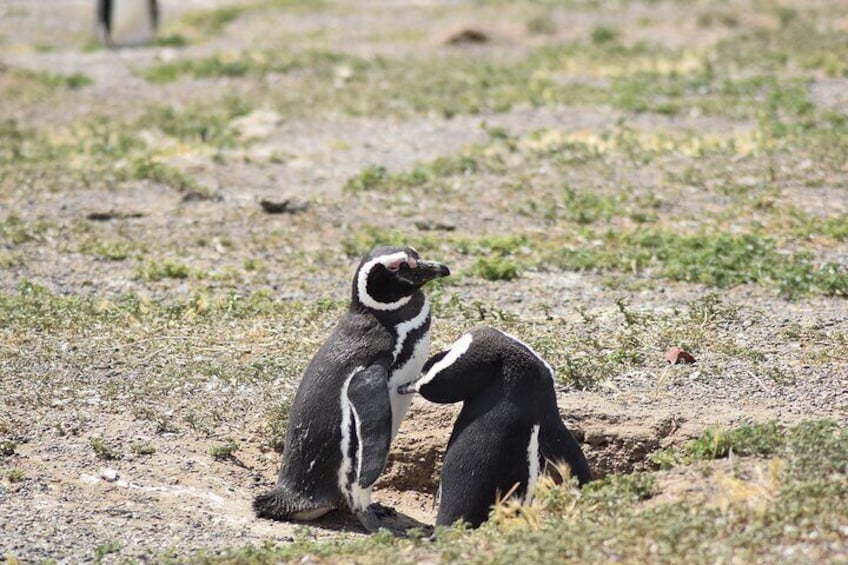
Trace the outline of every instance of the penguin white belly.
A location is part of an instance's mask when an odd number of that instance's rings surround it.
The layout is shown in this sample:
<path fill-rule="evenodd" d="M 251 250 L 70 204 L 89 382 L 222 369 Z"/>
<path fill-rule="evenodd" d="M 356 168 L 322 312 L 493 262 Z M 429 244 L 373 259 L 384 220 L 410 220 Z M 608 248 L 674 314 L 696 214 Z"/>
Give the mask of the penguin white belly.
<path fill-rule="evenodd" d="M 142 45 L 149 42 L 153 39 L 155 31 L 149 0 L 113 0 L 110 31 L 110 40 L 113 45 L 124 46 Z"/>
<path fill-rule="evenodd" d="M 409 394 L 399 394 L 397 390 L 399 386 L 414 381 L 420 374 L 429 354 L 429 331 L 417 341 L 410 359 L 402 366 L 393 371 L 389 379 L 389 390 L 392 413 L 392 440 L 396 436 L 402 421 L 409 408 L 413 395 Z"/>

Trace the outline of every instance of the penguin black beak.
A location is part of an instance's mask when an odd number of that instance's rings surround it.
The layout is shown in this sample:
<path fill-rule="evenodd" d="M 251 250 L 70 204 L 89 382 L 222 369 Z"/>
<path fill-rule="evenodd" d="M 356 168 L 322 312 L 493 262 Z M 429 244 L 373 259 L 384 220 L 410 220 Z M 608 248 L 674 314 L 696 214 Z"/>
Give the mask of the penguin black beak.
<path fill-rule="evenodd" d="M 418 260 L 415 268 L 405 267 L 397 276 L 408 283 L 416 286 L 420 286 L 434 279 L 450 276 L 450 269 L 445 265 L 437 262 Z"/>

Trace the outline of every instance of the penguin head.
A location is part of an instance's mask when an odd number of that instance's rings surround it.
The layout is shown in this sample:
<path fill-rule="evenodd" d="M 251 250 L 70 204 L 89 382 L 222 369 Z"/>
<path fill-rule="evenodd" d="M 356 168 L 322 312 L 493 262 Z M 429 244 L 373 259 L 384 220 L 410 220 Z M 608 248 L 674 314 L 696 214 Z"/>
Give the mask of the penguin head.
<path fill-rule="evenodd" d="M 385 311 L 392 311 L 403 307 L 422 286 L 431 280 L 451 275 L 448 267 L 440 263 L 423 260 L 417 251 L 411 247 L 379 247 L 372 250 L 361 262 L 353 279 L 353 305 L 360 305 L 372 310 Z"/>
<path fill-rule="evenodd" d="M 502 363 L 502 344 L 505 336 L 500 332 L 486 326 L 470 330 L 461 336 L 446 350 L 432 356 L 424 365 L 421 378 L 398 388 L 398 392 L 402 394 L 418 392 L 428 400 L 439 403 L 451 403 L 466 400 L 479 392 L 500 375 Z"/>
<path fill-rule="evenodd" d="M 425 364 L 420 379 L 397 388 L 400 394 L 419 392 L 428 400 L 439 403 L 450 403 L 466 400 L 476 395 L 496 381 L 500 381 L 507 389 L 515 387 L 527 388 L 535 382 L 553 383 L 553 369 L 531 347 L 512 335 L 490 327 L 477 327 L 465 333 L 448 349 L 432 356 Z"/>

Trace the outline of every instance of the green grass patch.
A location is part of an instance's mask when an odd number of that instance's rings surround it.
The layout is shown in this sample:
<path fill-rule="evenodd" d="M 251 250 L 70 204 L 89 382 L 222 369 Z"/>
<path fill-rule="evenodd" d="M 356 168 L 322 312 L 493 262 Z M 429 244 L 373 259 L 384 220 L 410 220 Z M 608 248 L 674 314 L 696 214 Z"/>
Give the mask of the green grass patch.
<path fill-rule="evenodd" d="M 843 476 L 848 460 L 848 432 L 831 421 L 808 421 L 788 429 L 772 445 L 776 460 L 759 473 L 724 476 L 710 493 L 689 492 L 670 496 L 668 501 L 653 500 L 666 489 L 661 474 L 612 475 L 579 491 L 569 482 L 559 486 L 545 480 L 537 489 L 535 504 L 524 508 L 508 503 L 495 509 L 489 522 L 476 532 L 458 527 L 438 528 L 434 542 L 416 534 L 405 540 L 381 534 L 351 541 L 313 541 L 303 531 L 290 543 L 235 548 L 223 556 L 197 555 L 197 563 L 269 563 L 310 557 L 322 561 L 355 559 L 377 564 L 414 563 L 424 561 L 451 562 L 521 563 L 604 562 L 614 559 L 626 562 L 677 562 L 684 555 L 689 563 L 706 564 L 727 558 L 781 562 L 790 547 L 823 561 L 839 558 L 842 545 L 845 507 L 848 502 L 848 485 Z"/>
<path fill-rule="evenodd" d="M 188 12 L 181 17 L 181 23 L 190 28 L 196 33 L 202 35 L 213 35 L 219 33 L 228 25 L 252 8 L 252 6 L 246 5 L 236 5 L 234 6 L 225 6 L 210 10 Z"/>
<path fill-rule="evenodd" d="M 26 472 L 22 469 L 17 467 L 13 467 L 6 472 L 6 476 L 7 480 L 11 483 L 16 483 L 24 481 L 26 478 Z"/>
<path fill-rule="evenodd" d="M 233 147 L 237 139 L 237 133 L 231 124 L 233 119 L 249 114 L 251 106 L 241 98 L 227 97 L 217 104 L 204 106 L 200 105 L 189 106 L 179 110 L 170 106 L 151 108 L 140 122 L 139 126 L 156 127 L 169 136 L 188 143 L 203 144 L 215 147 Z"/>
<path fill-rule="evenodd" d="M 407 171 L 393 173 L 384 167 L 377 165 L 369 165 L 359 173 L 347 179 L 343 188 L 345 192 L 353 193 L 373 191 L 390 193 L 405 189 L 425 187 L 429 191 L 437 191 L 442 188 L 440 184 L 446 179 L 457 176 L 468 176 L 487 171 L 503 171 L 503 164 L 499 155 L 485 155 L 480 147 L 469 149 L 455 156 L 439 157 L 431 161 L 418 163 Z"/>
<path fill-rule="evenodd" d="M 55 230 L 56 226 L 50 222 L 44 219 L 40 219 L 33 222 L 28 222 L 13 214 L 8 216 L 0 222 L 0 241 L 4 241 L 8 245 L 12 247 L 18 246 L 33 241 L 42 241 L 51 230 Z"/>
<path fill-rule="evenodd" d="M 136 269 L 136 278 L 147 281 L 160 281 L 166 279 L 186 279 L 192 274 L 192 270 L 187 264 L 173 260 L 156 261 L 152 260 L 148 260 L 138 265 Z"/>
<path fill-rule="evenodd" d="M 777 287 L 782 294 L 791 298 L 813 293 L 835 296 L 848 296 L 848 269 L 836 263 L 818 263 L 812 254 L 804 252 L 781 253 L 771 238 L 750 234 L 731 235 L 706 233 L 689 235 L 659 231 L 638 230 L 630 233 L 608 232 L 599 234 L 604 245 L 563 248 L 550 254 L 544 264 L 579 270 L 613 270 L 650 271 L 653 276 L 725 288 L 752 283 Z"/>
<path fill-rule="evenodd" d="M 103 438 L 97 437 L 90 437 L 89 444 L 99 459 L 106 460 L 117 460 L 122 458 L 122 454 L 115 448 L 107 444 Z"/>
<path fill-rule="evenodd" d="M 214 446 L 210 448 L 209 453 L 212 457 L 214 459 L 218 461 L 223 461 L 232 460 L 235 458 L 235 454 L 238 450 L 240 446 L 236 441 L 229 439 L 225 443 Z"/>
<path fill-rule="evenodd" d="M 127 240 L 109 240 L 93 239 L 83 243 L 79 247 L 79 251 L 84 254 L 103 260 L 112 261 L 122 261 L 137 253 L 142 252 L 142 248 L 134 242 Z"/>
<path fill-rule="evenodd" d="M 472 269 L 474 273 L 483 278 L 490 281 L 510 281 L 516 279 L 520 276 L 520 266 L 509 258 L 497 257 L 480 257 L 475 263 Z"/>
<path fill-rule="evenodd" d="M 498 280 L 501 267 L 507 279 L 526 268 L 577 270 L 576 271 L 641 273 L 656 278 L 696 283 L 711 287 L 728 288 L 744 284 L 756 284 L 776 288 L 782 296 L 791 299 L 810 294 L 848 297 L 848 268 L 837 263 L 818 261 L 812 253 L 803 251 L 789 253 L 781 252 L 772 238 L 752 233 L 735 235 L 710 233 L 684 234 L 655 229 L 640 228 L 628 231 L 616 230 L 597 231 L 582 229 L 561 237 L 544 237 L 518 234 L 513 236 L 475 237 L 460 233 L 442 234 L 438 237 L 429 235 L 408 235 L 372 227 L 366 228 L 343 242 L 346 253 L 353 257 L 360 256 L 378 244 L 393 245 L 408 242 L 423 249 L 448 247 L 461 254 L 482 256 L 473 272 L 491 280 Z M 509 263 L 499 263 L 498 258 L 509 257 Z M 577 216 L 578 223 L 585 221 L 585 217 Z"/>
<path fill-rule="evenodd" d="M 274 73 L 282 74 L 305 69 L 319 70 L 325 75 L 332 71 L 335 65 L 342 63 L 355 64 L 359 61 L 337 53 L 325 51 L 308 51 L 300 52 L 279 50 L 277 51 L 246 51 L 236 54 L 218 53 L 201 59 L 180 59 L 175 61 L 156 64 L 144 70 L 142 75 L 146 80 L 156 83 L 166 83 L 175 81 L 183 77 L 202 79 L 244 77 L 248 76 L 258 78 Z"/>
<path fill-rule="evenodd" d="M 0 457 L 8 457 L 15 454 L 18 443 L 12 440 L 0 440 Z"/>
<path fill-rule="evenodd" d="M 265 443 L 278 454 L 283 452 L 291 405 L 293 399 L 289 397 L 285 399 L 271 408 L 266 415 L 266 420 Z"/>
<path fill-rule="evenodd" d="M 131 163 L 129 174 L 130 178 L 138 180 L 148 180 L 155 183 L 166 185 L 181 191 L 187 191 L 196 189 L 198 185 L 194 179 L 176 167 L 171 166 L 153 158 L 148 156 L 137 159 Z"/>
<path fill-rule="evenodd" d="M 61 74 L 42 71 L 35 71 L 4 66 L 0 62 L 0 93 L 6 99 L 21 101 L 33 101 L 62 92 L 70 90 L 77 90 L 94 83 L 91 78 L 81 73 Z"/>
<path fill-rule="evenodd" d="M 669 468 L 673 466 L 698 460 L 709 460 L 727 457 L 731 453 L 741 456 L 758 456 L 765 457 L 770 456 L 777 452 L 785 443 L 783 435 L 776 422 L 757 424 L 744 424 L 736 428 L 730 429 L 707 428 L 700 437 L 686 443 L 680 450 L 673 447 L 660 450 L 652 455 L 652 460 L 663 468 Z"/>
<path fill-rule="evenodd" d="M 179 301 L 152 301 L 134 294 L 113 297 L 108 300 L 95 297 L 56 293 L 43 286 L 24 280 L 12 291 L 0 291 L 0 326 L 18 330 L 61 331 L 94 327 L 100 324 L 120 326 L 136 320 L 154 324 L 172 322 L 178 320 L 205 321 L 272 318 L 277 316 L 300 320 L 314 317 L 339 314 L 347 301 L 318 300 L 305 302 L 293 301 L 278 301 L 268 292 L 260 291 L 247 295 L 232 292 L 219 296 L 197 293 L 191 298 Z"/>

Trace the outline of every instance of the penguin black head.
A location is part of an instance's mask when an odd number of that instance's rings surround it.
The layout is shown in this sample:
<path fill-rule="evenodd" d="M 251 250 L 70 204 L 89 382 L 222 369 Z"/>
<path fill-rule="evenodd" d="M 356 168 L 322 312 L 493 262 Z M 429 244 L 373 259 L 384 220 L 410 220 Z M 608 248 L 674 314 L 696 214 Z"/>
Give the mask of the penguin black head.
<path fill-rule="evenodd" d="M 404 394 L 419 392 L 428 400 L 439 403 L 450 403 L 465 400 L 475 395 L 497 379 L 514 380 L 516 373 L 523 378 L 534 374 L 546 379 L 553 377 L 553 369 L 527 345 L 515 337 L 490 327 L 479 327 L 466 332 L 446 350 L 432 356 L 423 366 L 421 379 L 399 387 L 398 392 Z"/>
<path fill-rule="evenodd" d="M 461 336 L 446 350 L 432 356 L 424 365 L 421 378 L 399 388 L 398 393 L 405 394 L 419 392 L 430 401 L 440 403 L 449 403 L 461 401 L 471 397 L 484 388 L 501 373 L 503 333 L 487 327 L 473 328 Z"/>
<path fill-rule="evenodd" d="M 361 262 L 354 276 L 352 298 L 353 305 L 379 311 L 394 311 L 406 305 L 414 294 L 420 290 L 423 285 L 432 280 L 451 275 L 448 267 L 440 263 L 422 260 L 418 252 L 413 247 L 378 247 L 371 251 Z"/>

